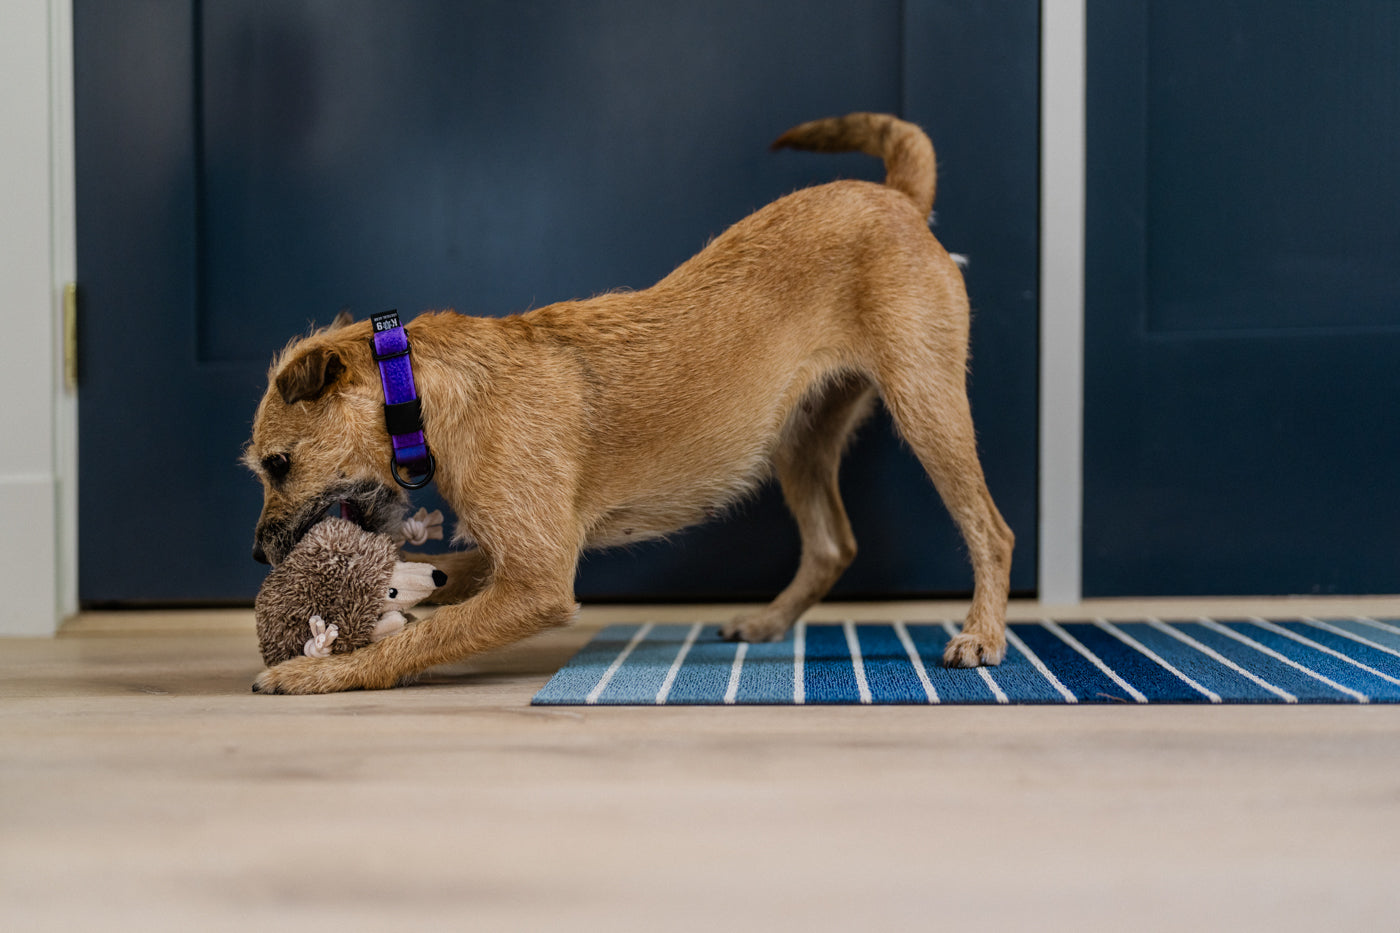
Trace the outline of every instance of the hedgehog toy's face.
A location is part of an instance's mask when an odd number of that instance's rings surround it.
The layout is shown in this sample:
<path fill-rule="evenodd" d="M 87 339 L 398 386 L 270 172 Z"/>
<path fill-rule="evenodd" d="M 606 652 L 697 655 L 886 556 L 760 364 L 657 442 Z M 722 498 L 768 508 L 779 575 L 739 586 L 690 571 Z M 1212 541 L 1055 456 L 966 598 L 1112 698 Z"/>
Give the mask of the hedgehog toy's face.
<path fill-rule="evenodd" d="M 424 600 L 447 581 L 446 574 L 427 563 L 409 562 L 397 562 L 391 574 L 386 589 L 383 611 L 405 611 Z"/>

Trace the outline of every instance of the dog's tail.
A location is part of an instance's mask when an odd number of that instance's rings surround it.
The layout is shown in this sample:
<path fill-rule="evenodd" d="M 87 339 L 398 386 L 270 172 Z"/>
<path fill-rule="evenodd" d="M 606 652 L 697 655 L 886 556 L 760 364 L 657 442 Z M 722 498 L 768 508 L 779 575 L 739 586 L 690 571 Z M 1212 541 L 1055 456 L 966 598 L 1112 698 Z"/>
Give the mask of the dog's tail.
<path fill-rule="evenodd" d="M 886 167 L 885 184 L 907 195 L 924 215 L 932 211 L 936 184 L 936 164 L 933 146 L 927 136 L 918 126 L 887 114 L 857 112 L 844 116 L 811 121 L 789 129 L 772 144 L 773 149 L 788 148 L 831 152 L 860 151 L 882 159 Z"/>

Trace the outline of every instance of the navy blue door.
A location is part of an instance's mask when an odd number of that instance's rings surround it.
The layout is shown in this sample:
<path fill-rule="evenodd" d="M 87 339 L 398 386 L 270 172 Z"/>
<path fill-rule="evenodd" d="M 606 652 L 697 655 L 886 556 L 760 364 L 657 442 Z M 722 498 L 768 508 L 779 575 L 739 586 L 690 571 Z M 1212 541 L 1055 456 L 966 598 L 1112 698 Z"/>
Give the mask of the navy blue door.
<path fill-rule="evenodd" d="M 1400 4 L 1382 0 L 1322 4 L 1306 0 L 1092 0 L 1089 6 L 1088 195 L 1084 587 L 1086 594 L 1363 593 L 1400 590 L 1400 421 L 1400 109 Z"/>
<path fill-rule="evenodd" d="M 768 142 L 792 123 L 858 109 L 898 111 L 928 127 L 940 154 L 939 233 L 950 249 L 971 254 L 969 285 L 975 307 L 973 400 L 990 487 L 1019 537 L 1013 588 L 1034 589 L 1038 4 L 1032 0 L 978 4 L 848 0 L 674 4 L 649 2 L 263 2 L 220 0 L 119 4 L 75 0 L 79 269 L 85 321 L 81 408 L 81 598 L 91 602 L 249 600 L 265 572 L 247 556 L 261 493 L 236 463 L 272 354 L 291 336 L 347 307 L 360 316 L 394 306 L 407 316 L 435 307 L 494 316 L 613 288 L 648 286 L 739 217 L 794 188 L 843 176 L 882 178 L 875 159 L 766 151 Z M 846 595 L 908 595 L 969 590 L 971 577 L 962 545 L 928 481 L 882 419 L 865 429 L 842 476 L 862 554 L 840 585 Z M 751 598 L 775 593 L 796 568 L 797 536 L 771 489 L 726 521 L 628 552 L 588 557 L 581 571 L 580 594 L 632 598 Z"/>

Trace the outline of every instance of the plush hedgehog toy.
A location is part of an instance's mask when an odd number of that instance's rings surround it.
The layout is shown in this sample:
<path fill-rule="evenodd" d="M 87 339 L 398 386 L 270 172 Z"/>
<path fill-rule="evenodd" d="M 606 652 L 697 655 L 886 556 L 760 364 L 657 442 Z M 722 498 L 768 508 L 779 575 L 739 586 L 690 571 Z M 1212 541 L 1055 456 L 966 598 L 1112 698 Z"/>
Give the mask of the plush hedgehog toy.
<path fill-rule="evenodd" d="M 315 525 L 267 576 L 255 601 L 256 626 L 263 658 L 268 667 L 297 656 L 327 657 L 332 654 L 348 653 L 399 632 L 412 619 L 403 614 L 446 582 L 446 575 L 428 563 L 398 561 L 398 544 L 405 540 L 419 545 L 429 537 L 441 537 L 439 512 L 429 516 L 422 510 L 405 524 L 398 539 L 372 533 L 345 519 L 329 518 Z"/>

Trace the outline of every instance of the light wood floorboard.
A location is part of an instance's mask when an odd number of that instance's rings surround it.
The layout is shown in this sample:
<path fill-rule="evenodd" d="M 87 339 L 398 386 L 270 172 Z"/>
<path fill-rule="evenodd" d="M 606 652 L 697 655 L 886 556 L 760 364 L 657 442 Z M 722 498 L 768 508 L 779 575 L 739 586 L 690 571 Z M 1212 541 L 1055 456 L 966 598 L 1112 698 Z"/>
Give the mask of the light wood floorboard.
<path fill-rule="evenodd" d="M 429 926 L 479 930 L 926 929 L 1395 930 L 1400 904 L 1400 707 L 531 709 L 529 697 L 602 623 L 725 617 L 727 607 L 698 607 L 589 607 L 578 625 L 469 663 L 435 671 L 413 689 L 307 698 L 252 696 L 248 686 L 259 667 L 249 612 L 83 615 L 53 639 L 0 639 L 0 928 L 11 930 L 379 930 Z M 1089 604 L 1058 616 L 1400 614 L 1400 599 Z M 957 618 L 960 604 L 820 606 L 814 618 Z M 1042 606 L 1017 604 L 1016 618 L 1044 616 Z"/>

